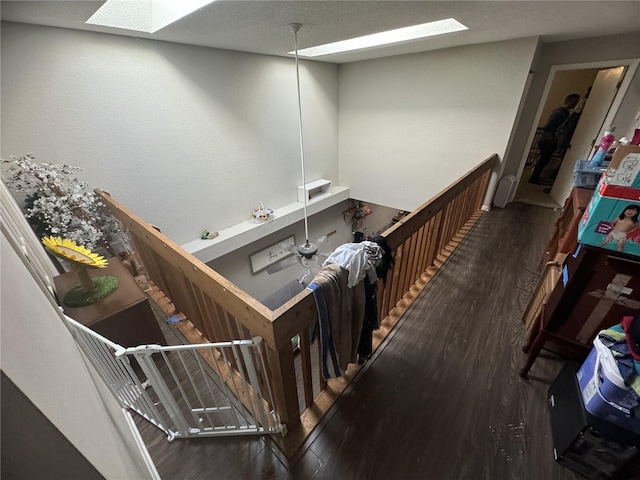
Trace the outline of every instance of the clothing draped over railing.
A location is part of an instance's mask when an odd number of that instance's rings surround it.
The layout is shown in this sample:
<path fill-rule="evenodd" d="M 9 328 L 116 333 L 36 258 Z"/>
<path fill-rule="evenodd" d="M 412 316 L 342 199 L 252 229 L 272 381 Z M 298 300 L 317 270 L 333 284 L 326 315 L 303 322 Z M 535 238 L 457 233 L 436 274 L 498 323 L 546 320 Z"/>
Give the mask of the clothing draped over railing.
<path fill-rule="evenodd" d="M 189 253 L 116 201 L 107 192 L 96 190 L 112 213 L 126 226 L 149 278 L 186 319 L 176 324 L 191 343 L 220 342 L 259 336 L 264 339 L 268 355 L 268 378 L 262 380 L 271 384 L 275 399 L 272 407 L 288 427 L 288 433 L 284 439 L 275 439 L 286 454 L 293 454 L 344 389 L 360 366 L 351 364 L 343 377 L 326 381 L 321 373 L 322 353 L 311 339 L 310 332 L 318 320 L 318 313 L 312 291 L 305 290 L 276 310 L 271 310 Z M 422 289 L 481 215 L 481 208 L 492 169 L 497 162 L 497 155 L 493 155 L 434 197 L 382 233 L 393 252 L 395 264 L 384 282 L 378 282 L 378 299 L 381 322 L 379 329 L 374 332 L 373 351 L 377 348 Z M 294 352 L 291 341 L 297 334 L 300 339 L 300 352 Z"/>

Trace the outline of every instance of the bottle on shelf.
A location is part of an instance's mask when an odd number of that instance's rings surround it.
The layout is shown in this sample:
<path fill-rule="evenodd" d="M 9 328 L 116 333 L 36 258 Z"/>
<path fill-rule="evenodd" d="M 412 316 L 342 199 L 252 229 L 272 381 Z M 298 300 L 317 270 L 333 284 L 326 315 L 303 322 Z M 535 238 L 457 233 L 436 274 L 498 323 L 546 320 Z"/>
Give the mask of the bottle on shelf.
<path fill-rule="evenodd" d="M 606 131 L 600 142 L 598 149 L 592 158 L 591 161 L 592 166 L 602 166 L 605 159 L 605 157 L 615 138 L 611 131 Z"/>

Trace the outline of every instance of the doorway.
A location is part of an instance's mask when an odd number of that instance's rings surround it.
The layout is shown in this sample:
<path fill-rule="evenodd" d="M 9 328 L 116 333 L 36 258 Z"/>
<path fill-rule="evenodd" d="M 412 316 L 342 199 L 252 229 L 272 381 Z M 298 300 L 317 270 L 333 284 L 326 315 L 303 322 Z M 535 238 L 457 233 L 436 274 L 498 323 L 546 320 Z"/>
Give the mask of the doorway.
<path fill-rule="evenodd" d="M 568 149 L 558 148 L 554 153 L 549 163 L 544 170 L 541 177 L 542 185 L 529 183 L 528 180 L 539 158 L 538 142 L 544 126 L 552 112 L 562 104 L 564 99 L 568 94 L 575 93 L 581 95 L 581 103 L 589 91 L 600 69 L 596 68 L 569 70 L 556 72 L 552 79 L 552 83 L 542 109 L 533 139 L 530 144 L 525 167 L 521 175 L 516 198 L 523 203 L 531 203 L 548 207 L 559 207 L 558 203 L 550 195 L 551 188 Z"/>
<path fill-rule="evenodd" d="M 610 128 L 618 108 L 637 67 L 637 62 L 607 62 L 596 64 L 552 67 L 546 85 L 529 140 L 529 147 L 521 162 L 519 182 L 514 197 L 515 201 L 553 208 L 560 208 L 573 189 L 573 168 L 577 160 L 590 158 L 592 148 L 606 128 Z M 583 99 L 588 95 L 584 103 L 572 136 L 568 148 L 556 150 L 545 171 L 547 181 L 545 185 L 530 184 L 528 181 L 538 157 L 538 138 L 543 127 L 552 111 L 563 103 L 564 98 L 571 93 L 578 93 Z M 622 130 L 619 136 L 624 134 Z"/>

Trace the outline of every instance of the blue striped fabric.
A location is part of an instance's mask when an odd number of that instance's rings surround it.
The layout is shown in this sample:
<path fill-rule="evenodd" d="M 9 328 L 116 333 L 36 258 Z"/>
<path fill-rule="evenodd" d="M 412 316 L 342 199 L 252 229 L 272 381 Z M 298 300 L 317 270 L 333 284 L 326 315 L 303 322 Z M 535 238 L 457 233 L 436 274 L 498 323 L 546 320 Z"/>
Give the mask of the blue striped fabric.
<path fill-rule="evenodd" d="M 315 299 L 320 321 L 320 336 L 322 357 L 322 363 L 323 375 L 325 379 L 341 377 L 343 373 L 340 369 L 336 349 L 333 340 L 332 332 L 325 298 L 321 286 L 312 282 L 308 285 L 307 289 L 313 293 Z"/>

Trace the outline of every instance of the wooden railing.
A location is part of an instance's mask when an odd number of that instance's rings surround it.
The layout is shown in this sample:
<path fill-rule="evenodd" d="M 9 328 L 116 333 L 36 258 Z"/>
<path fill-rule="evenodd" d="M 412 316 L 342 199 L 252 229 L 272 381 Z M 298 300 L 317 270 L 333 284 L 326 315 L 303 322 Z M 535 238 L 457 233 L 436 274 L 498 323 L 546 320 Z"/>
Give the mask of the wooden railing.
<path fill-rule="evenodd" d="M 310 329 L 318 321 L 315 302 L 310 292 L 305 290 L 275 311 L 269 309 L 111 198 L 108 193 L 96 190 L 112 213 L 127 227 L 149 277 L 187 319 L 176 324 L 191 343 L 216 342 L 262 336 L 268 349 L 270 381 L 274 391 L 275 403 L 273 407 L 287 425 L 289 433 L 282 439 L 276 439 L 286 455 L 292 455 L 359 370 L 359 365 L 350 365 L 344 377 L 327 382 L 322 378 L 317 342 L 310 342 Z M 481 207 L 492 168 L 498 157 L 494 155 L 387 230 L 382 234 L 394 252 L 395 266 L 389 273 L 384 287 L 380 281 L 378 297 L 380 304 L 381 327 L 374 335 L 374 351 L 391 330 L 404 312 L 473 224 L 482 214 Z M 300 336 L 300 353 L 293 353 L 291 339 L 296 335 Z"/>

